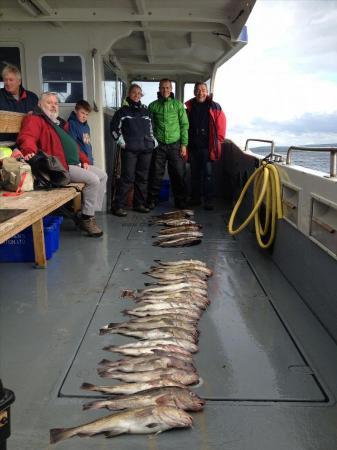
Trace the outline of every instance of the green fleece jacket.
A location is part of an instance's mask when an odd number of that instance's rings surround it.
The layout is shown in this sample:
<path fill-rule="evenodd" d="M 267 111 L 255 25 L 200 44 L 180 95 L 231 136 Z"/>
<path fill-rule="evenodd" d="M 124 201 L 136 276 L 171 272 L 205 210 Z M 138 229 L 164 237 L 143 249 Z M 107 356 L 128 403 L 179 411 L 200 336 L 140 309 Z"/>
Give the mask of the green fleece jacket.
<path fill-rule="evenodd" d="M 151 103 L 148 107 L 148 109 L 151 115 L 152 119 L 154 135 L 157 140 L 162 143 L 169 144 L 180 141 L 182 145 L 188 145 L 188 132 L 189 124 L 185 108 L 181 102 L 171 97 L 167 98 L 168 99 L 161 98 Z"/>

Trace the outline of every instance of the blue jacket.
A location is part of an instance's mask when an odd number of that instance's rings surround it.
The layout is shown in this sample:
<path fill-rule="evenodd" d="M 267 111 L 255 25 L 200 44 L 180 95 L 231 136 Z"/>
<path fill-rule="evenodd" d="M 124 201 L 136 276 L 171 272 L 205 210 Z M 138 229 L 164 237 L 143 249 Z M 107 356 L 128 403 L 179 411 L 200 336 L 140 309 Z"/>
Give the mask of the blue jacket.
<path fill-rule="evenodd" d="M 81 150 L 85 153 L 89 160 L 91 165 L 95 164 L 94 163 L 90 135 L 90 128 L 87 122 L 82 123 L 78 120 L 74 111 L 69 115 L 68 121 L 69 127 L 67 131 L 79 145 Z"/>
<path fill-rule="evenodd" d="M 155 146 L 155 141 L 153 133 L 151 120 L 146 106 L 141 104 L 140 102 L 137 103 L 127 98 L 124 102 L 123 106 L 115 113 L 112 119 L 110 127 L 112 135 L 126 150 L 135 152 L 140 151 L 152 151 Z"/>
<path fill-rule="evenodd" d="M 38 103 L 38 97 L 33 92 L 25 90 L 21 85 L 19 93 L 19 98 L 18 100 L 10 93 L 3 88 L 0 89 L 0 110 L 4 111 L 8 111 L 22 113 L 27 113 L 30 111 L 34 110 Z M 10 133 L 0 133 L 0 141 L 15 141 L 18 134 Z"/>

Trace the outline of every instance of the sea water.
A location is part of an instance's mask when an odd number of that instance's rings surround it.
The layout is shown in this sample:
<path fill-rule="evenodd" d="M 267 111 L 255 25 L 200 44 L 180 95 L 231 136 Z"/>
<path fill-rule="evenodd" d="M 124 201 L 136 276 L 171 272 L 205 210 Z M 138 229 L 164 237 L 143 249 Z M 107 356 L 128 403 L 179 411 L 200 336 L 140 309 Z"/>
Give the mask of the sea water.
<path fill-rule="evenodd" d="M 297 165 L 312 169 L 318 170 L 326 173 L 330 173 L 330 153 L 328 152 L 296 151 L 292 151 L 291 156 L 291 164 Z M 259 147 L 257 148 L 252 148 L 251 151 L 262 155 L 266 155 L 270 153 L 270 147 Z M 289 147 L 275 147 L 275 153 L 282 155 L 285 161 L 286 159 L 287 151 Z"/>

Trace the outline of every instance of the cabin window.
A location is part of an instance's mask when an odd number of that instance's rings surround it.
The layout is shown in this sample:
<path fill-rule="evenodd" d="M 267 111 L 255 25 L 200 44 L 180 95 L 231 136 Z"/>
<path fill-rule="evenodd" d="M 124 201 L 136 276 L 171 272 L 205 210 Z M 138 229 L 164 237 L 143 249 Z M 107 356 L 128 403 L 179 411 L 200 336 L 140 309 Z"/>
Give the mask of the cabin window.
<path fill-rule="evenodd" d="M 122 81 L 118 75 L 108 63 L 104 63 L 104 70 L 103 93 L 103 106 L 109 108 L 116 109 L 121 106 L 126 94 L 126 84 Z"/>
<path fill-rule="evenodd" d="M 194 97 L 194 89 L 195 83 L 185 83 L 184 86 L 184 103 L 190 99 Z"/>
<path fill-rule="evenodd" d="M 119 108 L 122 104 L 123 100 L 125 96 L 125 83 L 117 77 L 115 81 L 107 80 L 103 81 L 103 95 L 104 107 L 115 109 Z"/>
<path fill-rule="evenodd" d="M 0 46 L 1 59 L 0 60 L 0 87 L 2 88 L 4 85 L 2 78 L 1 73 L 3 69 L 7 64 L 11 64 L 17 66 L 21 72 L 20 48 L 13 46 Z"/>
<path fill-rule="evenodd" d="M 159 81 L 138 81 L 136 80 L 131 82 L 141 86 L 143 94 L 142 100 L 141 100 L 143 104 L 148 105 L 152 102 L 156 100 L 158 98 L 157 94 L 159 90 Z M 173 80 L 172 83 L 172 90 L 175 95 L 176 88 L 176 84 Z"/>
<path fill-rule="evenodd" d="M 74 103 L 84 98 L 84 77 L 83 73 L 84 63 L 80 55 L 46 55 L 41 57 L 41 66 L 42 76 L 43 92 L 48 91 L 57 92 L 60 102 L 65 103 Z"/>

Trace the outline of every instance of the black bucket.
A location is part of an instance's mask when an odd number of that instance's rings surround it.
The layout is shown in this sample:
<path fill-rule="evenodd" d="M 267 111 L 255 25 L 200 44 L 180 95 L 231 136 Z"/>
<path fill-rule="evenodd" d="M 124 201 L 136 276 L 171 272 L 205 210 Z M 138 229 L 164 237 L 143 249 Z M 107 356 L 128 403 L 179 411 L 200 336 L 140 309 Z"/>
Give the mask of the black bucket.
<path fill-rule="evenodd" d="M 3 388 L 2 382 L 0 378 L 0 450 L 6 450 L 6 443 L 7 439 L 10 435 L 10 405 L 14 402 L 15 398 L 14 394 L 11 390 Z"/>

